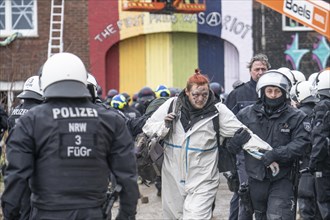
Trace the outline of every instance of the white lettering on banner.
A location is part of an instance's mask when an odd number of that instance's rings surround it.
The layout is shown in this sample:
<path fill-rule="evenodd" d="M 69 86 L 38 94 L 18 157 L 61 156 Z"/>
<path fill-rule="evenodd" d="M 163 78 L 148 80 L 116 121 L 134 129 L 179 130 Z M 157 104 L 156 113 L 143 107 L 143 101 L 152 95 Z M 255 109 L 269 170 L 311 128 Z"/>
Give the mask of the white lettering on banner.
<path fill-rule="evenodd" d="M 245 23 L 237 18 L 230 15 L 223 16 L 218 12 L 209 12 L 207 15 L 205 12 L 201 12 L 197 14 L 184 14 L 182 21 L 185 22 L 194 23 L 202 25 L 206 24 L 211 27 L 214 27 L 222 25 L 222 29 L 233 33 L 236 35 L 240 35 L 241 38 L 244 39 L 248 32 L 252 29 L 251 25 Z M 115 25 L 111 24 L 107 25 L 105 29 L 94 37 L 94 41 L 95 40 L 102 42 L 113 35 L 119 31 L 130 28 L 135 27 L 146 25 L 155 25 L 163 23 L 170 23 L 174 24 L 179 21 L 179 17 L 175 14 L 171 15 L 157 14 L 150 14 L 148 23 L 144 23 L 144 14 L 138 14 L 140 15 L 125 18 L 117 21 Z M 302 9 L 293 9 L 296 10 L 304 10 Z M 293 0 L 286 0 L 289 1 L 295 1 Z M 294 6 L 295 8 L 298 6 Z"/>
<path fill-rule="evenodd" d="M 90 149 L 84 146 L 78 147 L 80 146 L 68 146 L 67 149 L 67 156 L 70 157 L 89 157 L 90 155 L 90 151 L 91 153 L 92 149 Z"/>
<path fill-rule="evenodd" d="M 177 16 L 175 15 L 171 15 L 155 14 L 150 14 L 150 24 L 155 23 L 173 23 L 173 24 L 177 22 Z"/>
<path fill-rule="evenodd" d="M 68 124 L 69 128 L 69 132 L 86 132 L 87 130 L 87 123 L 70 123 Z"/>
<path fill-rule="evenodd" d="M 229 29 L 230 32 L 234 32 L 237 35 L 241 35 L 241 38 L 244 38 L 248 32 L 249 31 L 253 28 L 249 25 L 237 20 L 237 18 L 232 18 L 232 17 L 228 15 L 224 17 L 224 19 L 223 23 L 222 28 L 224 28 L 227 30 Z"/>
<path fill-rule="evenodd" d="M 96 110 L 92 108 L 87 108 L 77 107 L 71 108 L 73 107 L 63 107 L 61 108 L 54 108 L 52 109 L 53 113 L 53 117 L 54 119 L 61 118 L 70 118 L 87 117 L 98 117 L 98 114 Z"/>

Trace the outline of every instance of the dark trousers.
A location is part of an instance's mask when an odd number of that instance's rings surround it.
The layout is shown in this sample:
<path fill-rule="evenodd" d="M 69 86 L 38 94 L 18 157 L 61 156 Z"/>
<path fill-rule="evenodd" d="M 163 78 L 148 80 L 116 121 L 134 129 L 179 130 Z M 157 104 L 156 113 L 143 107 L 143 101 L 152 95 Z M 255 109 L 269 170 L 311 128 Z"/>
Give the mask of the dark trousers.
<path fill-rule="evenodd" d="M 286 177 L 283 178 L 272 182 L 271 183 L 268 179 L 261 181 L 251 178 L 249 178 L 250 195 L 255 213 L 255 219 L 258 220 L 278 220 L 276 219 L 294 220 L 296 210 L 296 206 L 293 192 L 293 188 L 292 183 L 290 179 Z"/>
<path fill-rule="evenodd" d="M 315 179 L 316 186 L 317 200 L 319 210 L 323 219 L 329 220 L 330 218 L 330 176 L 322 176 L 324 177 L 319 177 Z"/>
<path fill-rule="evenodd" d="M 245 211 L 245 210 L 239 200 L 240 200 L 238 195 L 237 192 L 234 192 L 233 196 L 230 202 L 230 207 L 229 220 L 251 220 L 253 219 L 252 215 Z M 239 179 L 240 184 L 244 182 L 247 183 L 248 181 L 248 176 L 246 172 L 245 167 L 244 152 L 242 151 L 236 156 L 237 162 L 237 171 Z"/>
<path fill-rule="evenodd" d="M 304 220 L 320 220 L 322 219 L 317 205 L 316 198 L 314 197 L 310 197 L 312 198 L 298 198 L 298 202 L 299 208 L 300 217 Z"/>
<path fill-rule="evenodd" d="M 300 217 L 304 220 L 322 220 L 321 215 L 318 208 L 316 197 L 315 181 L 315 177 L 311 174 L 309 173 L 305 173 L 303 174 L 302 174 L 299 180 L 298 193 L 298 202 Z"/>

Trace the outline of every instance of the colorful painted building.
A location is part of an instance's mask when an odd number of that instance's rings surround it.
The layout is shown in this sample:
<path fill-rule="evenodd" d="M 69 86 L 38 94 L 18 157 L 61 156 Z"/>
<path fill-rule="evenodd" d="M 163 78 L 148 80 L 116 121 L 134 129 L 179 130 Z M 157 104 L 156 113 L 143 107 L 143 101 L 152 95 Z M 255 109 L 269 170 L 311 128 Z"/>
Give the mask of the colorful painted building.
<path fill-rule="evenodd" d="M 147 8 L 142 11 L 131 11 L 124 8 L 131 1 L 89 1 L 89 11 L 98 13 L 89 13 L 90 57 L 91 70 L 98 78 L 103 88 L 113 88 L 131 93 L 135 92 L 145 85 L 155 88 L 159 84 L 181 88 L 185 86 L 187 76 L 192 74 L 196 68 L 201 69 L 203 73 L 207 74 L 212 81 L 217 81 L 224 85 L 227 91 L 231 90 L 231 84 L 238 79 L 245 80 L 250 79 L 245 66 L 253 54 L 252 33 L 252 1 L 240 1 L 238 14 L 237 5 L 229 1 L 211 0 L 197 2 L 204 7 L 198 13 L 188 13 L 184 11 L 179 13 L 171 11 L 166 14 L 154 12 Z M 184 2 L 180 4 L 190 5 Z"/>

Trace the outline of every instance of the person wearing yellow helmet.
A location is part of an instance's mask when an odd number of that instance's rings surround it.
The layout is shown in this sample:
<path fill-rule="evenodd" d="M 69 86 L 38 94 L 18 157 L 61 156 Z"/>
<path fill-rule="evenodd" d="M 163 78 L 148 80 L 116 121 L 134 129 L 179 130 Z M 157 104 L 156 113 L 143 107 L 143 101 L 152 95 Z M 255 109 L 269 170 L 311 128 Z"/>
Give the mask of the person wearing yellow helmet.
<path fill-rule="evenodd" d="M 156 98 L 163 97 L 170 97 L 171 93 L 169 89 L 165 86 L 164 85 L 160 85 L 156 88 L 155 92 Z"/>
<path fill-rule="evenodd" d="M 118 94 L 113 97 L 111 101 L 111 107 L 112 107 L 122 112 L 127 118 L 132 119 L 137 118 L 141 116 L 140 112 L 128 105 L 128 104 L 127 100 L 123 94 Z"/>
<path fill-rule="evenodd" d="M 120 94 L 116 95 L 112 98 L 110 105 L 111 103 L 111 107 L 115 108 L 116 109 L 122 110 L 126 104 L 126 100 L 125 96 L 124 96 Z"/>

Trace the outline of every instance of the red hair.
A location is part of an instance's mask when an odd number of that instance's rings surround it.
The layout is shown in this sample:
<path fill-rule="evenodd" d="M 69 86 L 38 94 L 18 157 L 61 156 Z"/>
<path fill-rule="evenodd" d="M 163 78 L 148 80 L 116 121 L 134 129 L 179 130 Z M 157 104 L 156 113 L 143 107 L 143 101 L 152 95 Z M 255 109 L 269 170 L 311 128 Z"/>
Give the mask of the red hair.
<path fill-rule="evenodd" d="M 189 92 L 190 90 L 194 84 L 195 84 L 199 86 L 206 84 L 209 85 L 209 80 L 207 76 L 202 74 L 200 70 L 201 69 L 195 69 L 195 73 L 191 76 L 189 77 L 187 81 L 186 88 Z"/>

